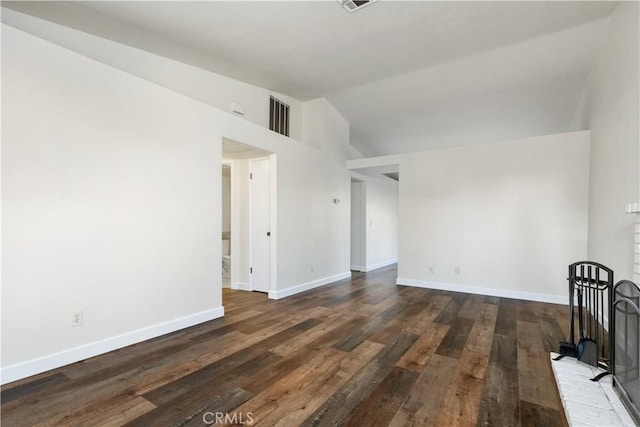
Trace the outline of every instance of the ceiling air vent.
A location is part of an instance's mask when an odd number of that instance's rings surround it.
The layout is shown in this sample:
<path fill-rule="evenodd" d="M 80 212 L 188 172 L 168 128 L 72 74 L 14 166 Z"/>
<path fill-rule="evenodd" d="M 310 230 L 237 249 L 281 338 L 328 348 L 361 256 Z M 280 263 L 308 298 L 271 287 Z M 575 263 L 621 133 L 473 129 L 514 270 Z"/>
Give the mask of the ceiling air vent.
<path fill-rule="evenodd" d="M 370 4 L 377 2 L 379 0 L 337 0 L 342 6 L 345 10 L 351 13 L 364 7 Z"/>

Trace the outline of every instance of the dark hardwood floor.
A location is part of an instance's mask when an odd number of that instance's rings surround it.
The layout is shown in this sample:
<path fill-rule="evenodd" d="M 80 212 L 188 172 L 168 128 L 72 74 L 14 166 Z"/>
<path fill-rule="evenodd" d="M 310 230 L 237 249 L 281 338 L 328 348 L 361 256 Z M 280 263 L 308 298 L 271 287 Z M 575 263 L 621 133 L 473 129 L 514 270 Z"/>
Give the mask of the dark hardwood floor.
<path fill-rule="evenodd" d="M 364 274 L 279 301 L 268 300 L 264 294 L 224 290 L 225 317 L 4 386 L 2 390 L 2 426 L 60 425 L 203 426 L 206 420 L 213 425 L 249 423 L 256 425 L 308 426 L 323 425 L 378 426 L 440 425 L 535 426 L 566 425 L 547 356 L 567 334 L 566 306 L 399 286 L 395 286 L 395 266 Z"/>

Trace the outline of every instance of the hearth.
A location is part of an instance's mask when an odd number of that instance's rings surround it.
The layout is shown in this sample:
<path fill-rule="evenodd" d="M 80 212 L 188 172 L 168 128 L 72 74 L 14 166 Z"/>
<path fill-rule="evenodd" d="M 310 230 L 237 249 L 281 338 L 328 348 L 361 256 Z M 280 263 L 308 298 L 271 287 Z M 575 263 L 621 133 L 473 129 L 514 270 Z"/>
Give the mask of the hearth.
<path fill-rule="evenodd" d="M 585 313 L 578 309 L 578 317 L 590 319 L 594 314 L 598 315 L 596 333 L 603 331 L 603 336 L 610 344 L 609 363 L 596 366 L 579 362 L 576 358 L 580 353 L 574 337 L 574 303 L 578 299 L 578 307 L 583 306 L 580 302 L 585 295 L 584 289 L 597 289 L 590 283 L 600 283 L 599 278 L 592 275 L 586 266 L 586 281 L 584 273 L 575 266 L 570 266 L 569 283 L 570 323 L 571 327 L 569 342 L 561 342 L 559 355 L 552 353 L 552 365 L 563 406 L 570 425 L 640 425 L 640 287 L 636 284 L 640 284 L 640 202 L 627 205 L 626 212 L 635 216 L 633 254 L 634 263 L 633 272 L 633 281 L 625 280 L 620 281 L 613 286 L 609 295 L 597 300 L 594 311 L 587 309 Z M 598 344 L 598 362 L 607 362 L 605 339 Z M 592 340 L 591 333 L 583 331 L 582 337 L 586 336 L 587 342 Z M 601 315 L 609 307 L 609 316 Z M 574 357 L 562 359 L 566 355 Z M 595 263 L 576 263 L 586 265 Z M 606 376 L 609 372 L 614 375 Z"/>

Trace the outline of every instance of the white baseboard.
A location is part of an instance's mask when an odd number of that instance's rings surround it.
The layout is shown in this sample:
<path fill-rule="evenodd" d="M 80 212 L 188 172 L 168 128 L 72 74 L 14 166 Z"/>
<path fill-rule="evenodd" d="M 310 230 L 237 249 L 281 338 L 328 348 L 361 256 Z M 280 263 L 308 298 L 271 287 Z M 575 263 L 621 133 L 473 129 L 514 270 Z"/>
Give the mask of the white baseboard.
<path fill-rule="evenodd" d="M 367 272 L 390 265 L 394 264 L 398 262 L 398 258 L 392 258 L 394 259 L 389 259 L 384 261 L 369 265 L 365 266 L 359 265 L 352 265 L 350 266 L 350 270 L 354 271 Z"/>
<path fill-rule="evenodd" d="M 251 291 L 251 289 L 249 283 L 243 282 L 238 282 L 231 284 L 231 289 L 247 291 Z"/>
<path fill-rule="evenodd" d="M 367 272 L 390 265 L 394 264 L 398 262 L 398 258 L 392 258 L 394 259 L 389 259 L 384 261 L 369 265 L 366 266 L 364 270 L 360 270 Z"/>
<path fill-rule="evenodd" d="M 556 295 L 542 294 L 519 291 L 489 288 L 466 285 L 427 281 L 414 279 L 402 278 L 398 277 L 395 284 L 410 286 L 459 292 L 492 296 L 525 300 L 566 305 L 568 305 L 568 297 L 565 295 Z"/>
<path fill-rule="evenodd" d="M 112 337 L 48 355 L 3 367 L 0 372 L 0 383 L 4 384 L 54 369 L 137 343 L 154 338 L 224 316 L 224 308 L 221 306 L 216 308 L 186 316 Z"/>
<path fill-rule="evenodd" d="M 351 277 L 351 271 L 346 272 L 305 283 L 295 286 L 280 290 L 274 291 L 269 291 L 268 296 L 269 299 L 280 299 L 302 292 L 316 288 L 333 282 Z"/>

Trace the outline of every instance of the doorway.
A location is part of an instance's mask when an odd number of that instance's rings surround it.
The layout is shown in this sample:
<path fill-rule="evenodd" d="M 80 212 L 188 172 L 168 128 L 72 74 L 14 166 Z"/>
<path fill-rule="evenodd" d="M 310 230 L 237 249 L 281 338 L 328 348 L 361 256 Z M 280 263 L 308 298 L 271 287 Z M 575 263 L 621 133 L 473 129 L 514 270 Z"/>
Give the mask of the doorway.
<path fill-rule="evenodd" d="M 353 271 L 366 271 L 366 182 L 352 178 L 351 183 L 351 244 L 350 269 Z"/>
<path fill-rule="evenodd" d="M 276 204 L 275 181 L 276 155 L 252 146 L 224 138 L 222 145 L 222 163 L 230 166 L 230 207 L 229 224 L 230 232 L 225 235 L 225 219 L 223 215 L 223 254 L 224 256 L 225 237 L 229 239 L 230 253 L 225 262 L 229 272 L 229 286 L 232 290 L 267 292 L 272 291 L 276 273 L 275 258 L 275 230 Z"/>
<path fill-rule="evenodd" d="M 231 278 L 231 201 L 232 185 L 231 180 L 233 163 L 229 161 L 224 161 L 222 165 L 222 237 L 222 288 L 230 288 Z"/>

